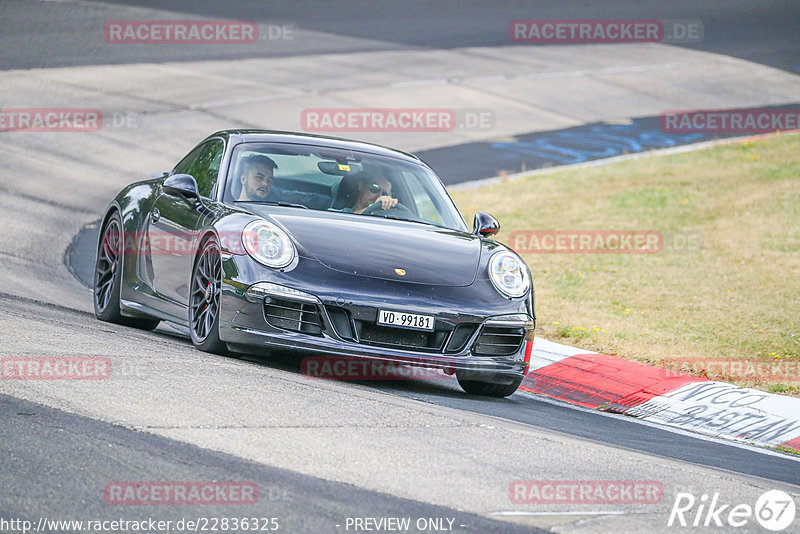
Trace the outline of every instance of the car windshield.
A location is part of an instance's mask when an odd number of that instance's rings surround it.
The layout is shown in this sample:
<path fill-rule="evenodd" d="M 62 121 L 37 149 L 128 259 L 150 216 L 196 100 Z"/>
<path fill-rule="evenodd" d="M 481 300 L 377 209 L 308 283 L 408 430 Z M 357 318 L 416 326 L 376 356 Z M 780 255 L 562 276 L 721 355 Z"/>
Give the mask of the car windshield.
<path fill-rule="evenodd" d="M 437 176 L 424 165 L 369 153 L 328 147 L 278 143 L 244 143 L 235 147 L 229 170 L 224 196 L 224 202 L 259 202 L 338 212 L 351 216 L 361 212 L 366 215 L 412 221 L 463 231 L 469 229 Z M 382 201 L 390 203 L 389 209 L 383 209 Z"/>

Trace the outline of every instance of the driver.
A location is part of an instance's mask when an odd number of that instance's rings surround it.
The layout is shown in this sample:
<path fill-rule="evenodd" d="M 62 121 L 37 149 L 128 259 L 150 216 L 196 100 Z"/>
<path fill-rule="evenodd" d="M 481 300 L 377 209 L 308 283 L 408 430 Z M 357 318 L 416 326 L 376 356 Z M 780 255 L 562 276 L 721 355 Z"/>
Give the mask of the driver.
<path fill-rule="evenodd" d="M 385 211 L 393 208 L 398 204 L 398 200 L 391 196 L 392 183 L 383 177 L 379 177 L 374 179 L 367 179 L 361 180 L 358 184 L 358 195 L 354 204 L 351 209 L 353 213 L 360 214 L 367 208 L 373 204 L 377 203 L 381 203 L 381 209 Z"/>
<path fill-rule="evenodd" d="M 274 169 L 277 169 L 277 165 L 273 160 L 266 156 L 261 154 L 254 154 L 242 159 L 239 179 L 242 185 L 242 189 L 237 201 L 265 201 L 267 198 L 274 184 Z"/>

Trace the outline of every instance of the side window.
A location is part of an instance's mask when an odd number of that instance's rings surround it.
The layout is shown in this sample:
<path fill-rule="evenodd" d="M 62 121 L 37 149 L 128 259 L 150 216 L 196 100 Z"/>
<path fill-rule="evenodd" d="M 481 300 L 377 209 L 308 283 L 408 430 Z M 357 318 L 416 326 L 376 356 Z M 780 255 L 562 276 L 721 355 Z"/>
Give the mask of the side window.
<path fill-rule="evenodd" d="M 174 174 L 188 174 L 194 177 L 198 185 L 200 195 L 204 197 L 209 197 L 217 181 L 220 164 L 224 149 L 224 142 L 218 139 L 214 139 L 198 146 L 176 165 L 174 170 Z"/>

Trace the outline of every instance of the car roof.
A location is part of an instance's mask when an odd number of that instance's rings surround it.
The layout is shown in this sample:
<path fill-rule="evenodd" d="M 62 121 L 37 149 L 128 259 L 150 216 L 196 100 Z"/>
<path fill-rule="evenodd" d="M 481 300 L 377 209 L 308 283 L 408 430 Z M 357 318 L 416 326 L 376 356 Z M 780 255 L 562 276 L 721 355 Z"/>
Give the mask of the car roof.
<path fill-rule="evenodd" d="M 285 131 L 252 129 L 219 130 L 208 138 L 221 137 L 235 141 L 237 136 L 241 142 L 271 142 L 301 144 L 353 150 L 391 157 L 417 163 L 423 163 L 418 157 L 412 154 L 380 145 L 347 139 L 314 134 Z"/>

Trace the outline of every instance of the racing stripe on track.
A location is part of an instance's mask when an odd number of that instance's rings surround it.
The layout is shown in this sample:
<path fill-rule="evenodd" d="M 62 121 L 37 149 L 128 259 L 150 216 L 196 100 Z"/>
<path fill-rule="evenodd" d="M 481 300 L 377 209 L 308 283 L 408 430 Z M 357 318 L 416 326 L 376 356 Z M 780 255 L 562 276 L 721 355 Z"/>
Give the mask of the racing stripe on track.
<path fill-rule="evenodd" d="M 566 357 L 555 363 L 534 369 L 527 374 L 522 386 L 524 390 L 549 396 L 582 406 L 623 413 L 631 407 L 642 404 L 690 382 L 707 381 L 706 379 L 674 372 L 602 354 L 591 353 Z"/>
<path fill-rule="evenodd" d="M 800 398 L 778 395 L 710 380 L 597 353 L 586 353 L 576 348 L 536 338 L 534 343 L 530 369 L 522 383 L 520 390 L 548 396 L 581 406 L 619 413 L 666 425 L 709 435 L 763 446 L 776 447 L 780 446 L 800 452 Z"/>
<path fill-rule="evenodd" d="M 690 383 L 624 412 L 628 415 L 717 437 L 739 440 L 758 445 L 775 447 L 788 443 L 797 443 L 800 438 L 800 398 L 777 395 L 749 388 L 745 388 L 722 382 L 708 381 L 701 383 Z"/>

